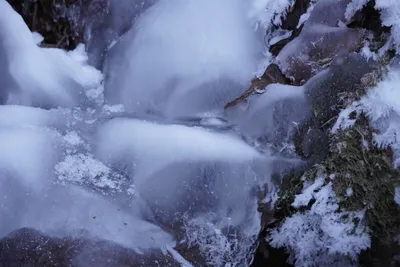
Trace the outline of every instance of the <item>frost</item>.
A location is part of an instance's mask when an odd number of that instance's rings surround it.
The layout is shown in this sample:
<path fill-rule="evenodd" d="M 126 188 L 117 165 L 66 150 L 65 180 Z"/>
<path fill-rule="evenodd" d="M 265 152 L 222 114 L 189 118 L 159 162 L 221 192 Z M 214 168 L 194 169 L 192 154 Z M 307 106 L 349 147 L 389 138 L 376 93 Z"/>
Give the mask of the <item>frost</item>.
<path fill-rule="evenodd" d="M 72 146 L 76 146 L 83 145 L 84 143 L 84 142 L 78 134 L 77 132 L 73 131 L 72 132 L 68 132 L 64 137 L 65 141 L 70 145 Z"/>
<path fill-rule="evenodd" d="M 228 267 L 232 266 L 245 266 L 250 260 L 249 258 L 251 254 L 249 250 L 256 239 L 257 231 L 250 231 L 230 229 L 222 229 L 220 225 L 212 222 L 212 215 L 210 216 L 202 216 L 185 222 L 185 238 L 189 247 L 198 246 L 210 266 L 224 266 Z"/>
<path fill-rule="evenodd" d="M 318 177 L 313 184 L 309 185 L 306 184 L 308 183 L 304 183 L 303 191 L 300 195 L 296 195 L 294 202 L 292 204 L 293 207 L 298 208 L 302 206 L 307 206 L 310 201 L 314 198 L 314 193 L 322 187 L 324 183 L 324 177 Z"/>
<path fill-rule="evenodd" d="M 125 111 L 124 106 L 120 104 L 121 105 L 105 105 L 104 104 L 103 109 L 105 112 L 114 113 L 120 113 Z"/>
<path fill-rule="evenodd" d="M 93 185 L 97 189 L 109 189 L 114 190 L 121 191 L 121 185 L 125 180 L 123 176 L 117 175 L 111 171 L 111 169 L 90 155 L 80 154 L 74 155 L 67 155 L 64 160 L 58 163 L 55 167 L 55 173 L 59 182 L 64 183 L 71 183 L 83 185 Z M 113 175 L 113 173 L 115 177 L 109 177 Z"/>
<path fill-rule="evenodd" d="M 400 51 L 400 2 L 395 0 L 376 0 L 375 3 L 375 8 L 379 10 L 381 14 L 382 25 L 384 26 L 391 27 L 391 36 L 393 40 L 394 47 L 399 55 Z"/>
<path fill-rule="evenodd" d="M 356 120 L 356 118 L 350 118 L 350 114 L 354 114 L 355 111 L 357 111 L 357 102 L 353 102 L 351 105 L 344 109 L 339 113 L 338 118 L 331 130 L 331 133 L 335 134 L 336 133 L 341 129 L 346 129 L 351 127 L 355 124 Z"/>
<path fill-rule="evenodd" d="M 370 247 L 370 238 L 365 228 L 362 223 L 363 213 L 339 211 L 339 203 L 330 183 L 321 187 L 321 182 L 319 177 L 314 184 L 308 187 L 308 189 L 320 188 L 318 190 L 314 190 L 312 194 L 315 201 L 309 210 L 303 212 L 299 211 L 286 219 L 281 226 L 271 230 L 268 240 L 273 247 L 285 247 L 291 256 L 290 261 L 294 262 L 295 266 L 330 266 L 333 264 L 342 264 L 351 265 L 351 261 L 356 260 L 359 253 L 364 250 Z M 301 202 L 297 200 L 296 205 L 298 207 L 308 205 L 306 201 Z M 308 193 L 303 198 L 309 199 L 309 193 L 307 189 L 302 194 Z M 343 259 L 343 256 L 348 257 L 347 261 Z M 356 218 L 359 223 L 354 223 Z"/>
<path fill-rule="evenodd" d="M 252 8 L 250 12 L 250 16 L 255 18 L 261 26 L 265 29 L 269 29 L 273 25 L 280 26 L 282 22 L 282 17 L 285 17 L 286 13 L 290 6 L 294 5 L 294 0 L 253 0 L 252 4 Z"/>
<path fill-rule="evenodd" d="M 369 1 L 370 0 L 352 0 L 347 6 L 346 10 L 345 15 L 346 20 L 348 21 L 353 17 L 355 13 L 363 8 Z"/>

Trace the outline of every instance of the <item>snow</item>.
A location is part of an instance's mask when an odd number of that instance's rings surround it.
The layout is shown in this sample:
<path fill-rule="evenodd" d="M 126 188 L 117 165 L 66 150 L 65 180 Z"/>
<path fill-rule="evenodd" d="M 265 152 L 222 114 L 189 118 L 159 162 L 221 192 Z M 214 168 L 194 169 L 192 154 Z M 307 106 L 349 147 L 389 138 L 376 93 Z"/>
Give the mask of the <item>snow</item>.
<path fill-rule="evenodd" d="M 311 195 L 315 201 L 309 210 L 303 211 L 299 211 L 289 217 L 278 227 L 271 230 L 268 240 L 272 246 L 277 248 L 284 247 L 289 252 L 291 256 L 289 260 L 293 262 L 295 266 L 325 266 L 340 265 L 351 266 L 351 260 L 355 260 L 360 252 L 370 247 L 370 237 L 362 223 L 363 212 L 347 212 L 339 209 L 339 204 L 336 196 L 333 190 L 331 181 L 321 187 L 321 181 L 322 177 L 318 177 L 314 183 L 303 190 L 303 193 L 296 197 L 295 201 L 292 205 L 299 208 L 307 206 Z M 353 218 L 361 219 L 361 223 L 355 224 Z M 348 256 L 347 262 L 343 256 Z"/>

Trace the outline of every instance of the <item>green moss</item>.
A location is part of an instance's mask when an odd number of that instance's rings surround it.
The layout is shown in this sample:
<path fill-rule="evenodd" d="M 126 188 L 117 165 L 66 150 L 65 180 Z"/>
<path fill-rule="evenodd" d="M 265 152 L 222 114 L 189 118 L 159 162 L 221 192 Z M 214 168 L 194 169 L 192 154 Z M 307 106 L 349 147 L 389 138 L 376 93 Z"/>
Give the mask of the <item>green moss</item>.
<path fill-rule="evenodd" d="M 339 132 L 331 137 L 331 154 L 324 164 L 329 174 L 334 172 L 333 188 L 337 195 L 341 200 L 340 208 L 351 211 L 365 210 L 365 217 L 372 236 L 376 237 L 384 243 L 388 244 L 392 242 L 395 235 L 400 233 L 400 207 L 394 201 L 395 185 L 400 183 L 400 171 L 392 167 L 392 154 L 391 150 L 387 148 L 381 149 L 373 145 L 373 131 L 369 126 L 367 119 L 362 114 L 354 126 L 350 128 Z M 348 187 L 352 189 L 352 194 L 348 196 L 347 191 Z"/>
<path fill-rule="evenodd" d="M 352 127 L 339 131 L 333 135 L 329 132 L 336 120 L 335 116 L 322 125 L 321 118 L 315 119 L 322 113 L 315 110 L 314 117 L 300 126 L 294 140 L 297 154 L 304 157 L 301 150 L 302 138 L 310 128 L 317 126 L 329 135 L 329 152 L 325 159 L 319 162 L 314 162 L 307 167 L 306 171 L 290 171 L 283 176 L 281 191 L 275 206 L 275 217 L 281 222 L 287 217 L 300 210 L 292 207 L 295 196 L 301 192 L 305 181 L 313 181 L 322 173 L 326 173 L 326 183 L 332 181 L 333 188 L 339 200 L 341 211 L 365 211 L 364 221 L 371 236 L 372 248 L 366 252 L 362 253 L 361 262 L 363 266 L 387 266 L 398 252 L 399 248 L 394 239 L 396 236 L 400 235 L 400 206 L 394 202 L 395 187 L 400 184 L 400 170 L 392 168 L 393 154 L 390 148 L 377 148 L 373 142 L 373 136 L 376 132 L 370 127 L 368 119 L 362 114 L 350 114 L 356 121 Z M 376 86 L 387 69 L 382 65 L 377 69 L 363 75 L 359 83 L 354 86 L 352 90 L 339 92 L 340 101 L 336 105 L 337 110 L 342 110 L 365 94 L 367 89 Z"/>

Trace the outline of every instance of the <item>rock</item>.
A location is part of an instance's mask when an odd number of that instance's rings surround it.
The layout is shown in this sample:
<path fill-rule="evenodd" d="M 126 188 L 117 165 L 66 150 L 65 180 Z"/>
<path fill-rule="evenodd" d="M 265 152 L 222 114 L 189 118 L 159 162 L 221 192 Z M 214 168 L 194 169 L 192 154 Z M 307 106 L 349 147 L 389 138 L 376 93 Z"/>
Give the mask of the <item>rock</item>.
<path fill-rule="evenodd" d="M 237 105 L 240 101 L 245 101 L 250 95 L 263 93 L 267 85 L 274 83 L 288 84 L 290 82 L 285 78 L 280 71 L 278 66 L 274 64 L 270 64 L 267 68 L 263 75 L 260 78 L 256 77 L 252 79 L 251 84 L 247 90 L 238 97 L 226 104 L 224 108 L 226 109 L 233 106 Z"/>
<path fill-rule="evenodd" d="M 277 56 L 284 46 L 299 35 L 301 31 L 303 26 L 297 27 L 299 22 L 300 17 L 306 12 L 310 4 L 310 0 L 297 0 L 294 5 L 283 20 L 282 25 L 279 27 L 282 29 L 287 30 L 292 32 L 290 37 L 282 40 L 272 45 L 269 50 L 273 56 Z"/>
<path fill-rule="evenodd" d="M 277 64 L 285 76 L 290 79 L 296 84 L 302 84 L 328 66 L 333 59 L 338 56 L 344 56 L 360 48 L 367 32 L 361 29 L 350 29 L 344 26 L 339 26 L 338 23 L 344 20 L 344 16 L 348 0 L 333 1 L 329 0 L 321 0 L 315 6 L 304 26 L 302 31 L 298 37 L 293 40 L 282 49 L 276 58 Z"/>

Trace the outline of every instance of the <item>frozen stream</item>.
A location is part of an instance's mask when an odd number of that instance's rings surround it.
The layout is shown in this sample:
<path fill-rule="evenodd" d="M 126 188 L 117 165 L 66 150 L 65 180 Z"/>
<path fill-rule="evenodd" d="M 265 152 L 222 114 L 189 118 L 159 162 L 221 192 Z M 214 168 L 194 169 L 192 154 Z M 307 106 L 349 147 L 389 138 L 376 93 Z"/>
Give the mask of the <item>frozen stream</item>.
<path fill-rule="evenodd" d="M 84 46 L 79 46 L 75 51 L 67 52 L 58 49 L 38 47 L 38 36 L 31 33 L 19 15 L 15 13 L 5 0 L 0 0 L 0 161 L 0 237 L 24 227 L 33 228 L 53 237 L 73 237 L 91 240 L 106 240 L 143 255 L 156 251 L 169 252 L 183 265 L 188 264 L 175 252 L 174 247 L 183 242 L 188 247 L 196 247 L 209 265 L 220 266 L 226 263 L 243 265 L 248 261 L 260 227 L 260 216 L 257 210 L 257 200 L 273 197 L 273 187 L 270 183 L 271 167 L 279 160 L 268 148 L 267 144 L 260 144 L 245 131 L 225 118 L 224 105 L 243 91 L 264 59 L 261 34 L 254 27 L 259 20 L 256 2 L 240 0 L 158 0 L 141 14 L 130 31 L 114 42 L 106 56 L 103 73 L 88 65 Z M 282 93 L 265 102 L 270 104 L 287 97 L 302 97 L 303 91 L 296 88 L 284 87 Z M 258 111 L 264 106 L 258 103 L 253 112 Z M 265 184 L 269 184 L 267 192 L 263 192 Z"/>

